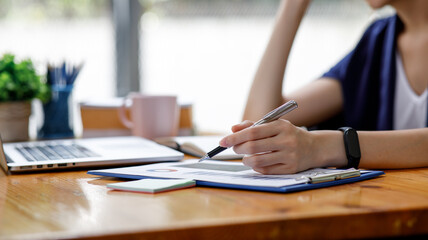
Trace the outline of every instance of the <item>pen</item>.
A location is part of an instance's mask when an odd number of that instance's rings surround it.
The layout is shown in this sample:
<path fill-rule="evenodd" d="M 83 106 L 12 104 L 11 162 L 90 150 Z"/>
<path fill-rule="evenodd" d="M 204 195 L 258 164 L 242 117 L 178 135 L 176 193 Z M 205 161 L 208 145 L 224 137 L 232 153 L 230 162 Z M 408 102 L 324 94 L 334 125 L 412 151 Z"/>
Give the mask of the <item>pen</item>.
<path fill-rule="evenodd" d="M 251 127 L 274 121 L 278 119 L 284 115 L 297 108 L 298 107 L 297 103 L 293 100 L 291 100 L 286 103 L 282 105 L 268 113 L 261 119 L 253 124 Z M 209 159 L 221 152 L 227 149 L 226 147 L 219 146 L 214 149 L 206 154 L 205 156 L 201 158 L 198 162 Z"/>

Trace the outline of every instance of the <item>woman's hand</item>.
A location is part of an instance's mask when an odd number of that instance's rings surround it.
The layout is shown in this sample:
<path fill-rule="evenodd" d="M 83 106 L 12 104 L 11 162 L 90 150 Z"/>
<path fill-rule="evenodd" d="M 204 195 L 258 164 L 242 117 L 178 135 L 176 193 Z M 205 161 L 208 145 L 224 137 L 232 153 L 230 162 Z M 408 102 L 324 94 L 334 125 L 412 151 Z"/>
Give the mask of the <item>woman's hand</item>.
<path fill-rule="evenodd" d="M 329 158 L 328 154 L 326 155 L 322 148 L 328 149 L 331 147 L 336 148 L 332 144 L 343 143 L 342 134 L 337 131 L 327 131 L 325 136 L 319 132 L 310 132 L 295 126 L 288 121 L 280 119 L 273 122 L 260 125 L 253 127 L 249 127 L 254 123 L 250 121 L 246 121 L 232 127 L 233 134 L 227 136 L 220 141 L 220 145 L 224 147 L 232 147 L 236 153 L 247 155 L 242 159 L 244 164 L 253 168 L 254 170 L 263 174 L 290 174 L 316 167 L 322 167 L 326 165 Z M 322 141 L 324 136 L 334 141 Z"/>

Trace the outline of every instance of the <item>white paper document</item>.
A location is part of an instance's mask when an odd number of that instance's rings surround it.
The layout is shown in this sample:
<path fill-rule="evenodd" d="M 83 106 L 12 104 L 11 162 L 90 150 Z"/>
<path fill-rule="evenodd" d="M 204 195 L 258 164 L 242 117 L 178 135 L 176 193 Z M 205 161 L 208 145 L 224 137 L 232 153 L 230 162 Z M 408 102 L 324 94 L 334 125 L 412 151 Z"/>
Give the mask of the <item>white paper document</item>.
<path fill-rule="evenodd" d="M 208 160 L 202 162 L 198 162 L 199 159 L 186 160 L 188 161 L 163 163 L 121 168 L 90 171 L 94 173 L 103 172 L 112 173 L 118 175 L 130 175 L 159 178 L 195 179 L 195 180 L 219 183 L 266 187 L 278 187 L 294 185 L 302 183 L 307 183 L 316 178 L 320 179 L 339 175 L 360 172 L 354 169 L 348 170 L 324 169 L 319 168 L 309 170 L 295 174 L 283 175 L 264 175 L 256 172 L 249 167 L 245 166 L 240 162 L 229 162 Z"/>

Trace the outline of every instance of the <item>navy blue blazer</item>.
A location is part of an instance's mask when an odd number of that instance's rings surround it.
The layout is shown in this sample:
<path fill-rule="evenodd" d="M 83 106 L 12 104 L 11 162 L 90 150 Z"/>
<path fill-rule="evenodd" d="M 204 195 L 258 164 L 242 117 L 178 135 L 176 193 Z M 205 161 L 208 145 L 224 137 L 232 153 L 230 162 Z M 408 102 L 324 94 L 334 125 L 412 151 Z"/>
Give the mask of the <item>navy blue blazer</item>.
<path fill-rule="evenodd" d="M 396 65 L 395 61 L 396 45 L 398 33 L 402 30 L 403 24 L 397 15 L 379 20 L 370 25 L 355 48 L 338 63 L 322 76 L 335 79 L 340 81 L 343 93 L 344 103 L 343 112 L 337 116 L 319 125 L 316 129 L 337 129 L 338 127 L 347 126 L 352 127 L 358 130 L 392 130 L 393 126 L 394 93 L 395 89 L 396 73 Z"/>

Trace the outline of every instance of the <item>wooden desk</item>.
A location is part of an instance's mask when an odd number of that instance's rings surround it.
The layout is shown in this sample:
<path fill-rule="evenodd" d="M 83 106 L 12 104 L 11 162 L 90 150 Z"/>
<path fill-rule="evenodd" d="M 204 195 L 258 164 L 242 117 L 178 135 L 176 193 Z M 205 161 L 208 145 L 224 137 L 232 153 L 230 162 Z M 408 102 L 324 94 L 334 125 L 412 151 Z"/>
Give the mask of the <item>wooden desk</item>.
<path fill-rule="evenodd" d="M 154 195 L 114 191 L 107 190 L 105 184 L 120 181 L 113 178 L 101 178 L 86 174 L 86 171 L 75 171 L 5 176 L 4 172 L 0 170 L 0 239 L 56 239 L 60 238 L 109 239 L 282 239 L 293 239 L 325 239 L 370 238 L 428 234 L 428 168 L 407 170 L 387 171 L 385 176 L 361 182 L 327 188 L 287 194 L 280 194 L 199 187 Z"/>

